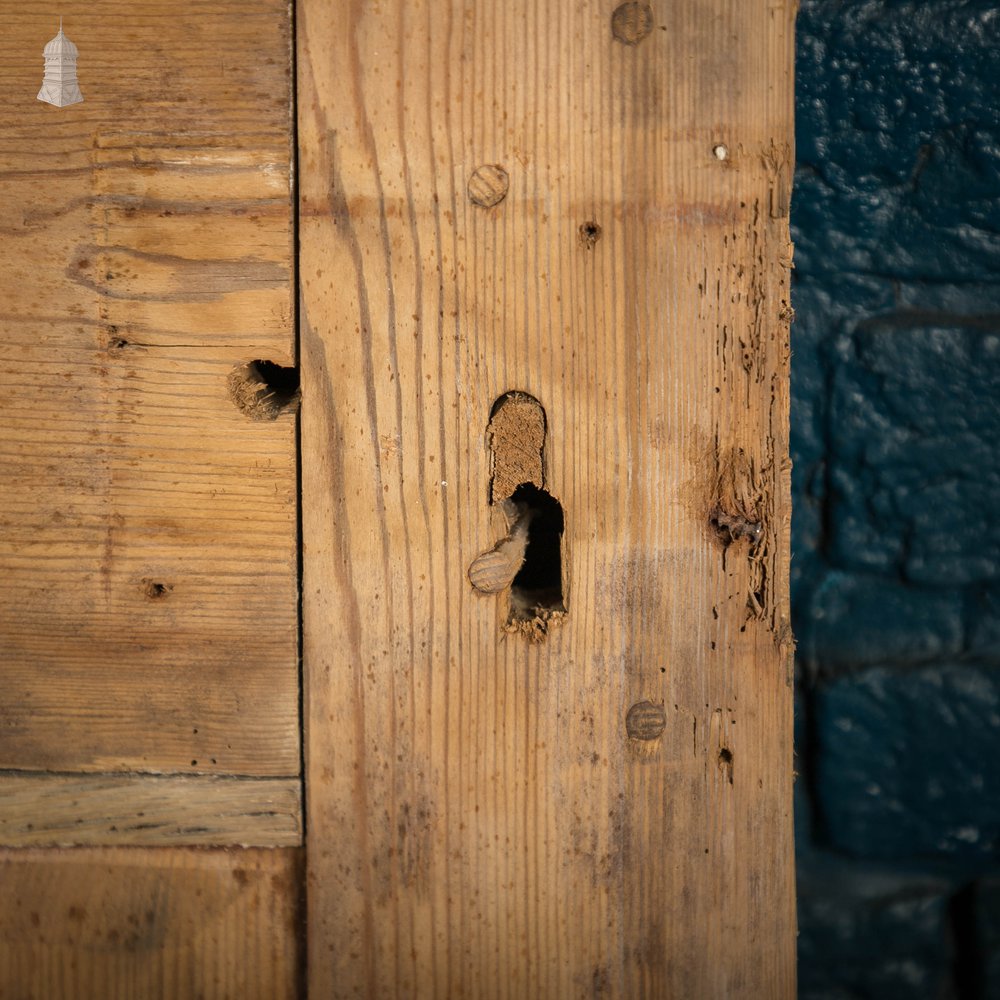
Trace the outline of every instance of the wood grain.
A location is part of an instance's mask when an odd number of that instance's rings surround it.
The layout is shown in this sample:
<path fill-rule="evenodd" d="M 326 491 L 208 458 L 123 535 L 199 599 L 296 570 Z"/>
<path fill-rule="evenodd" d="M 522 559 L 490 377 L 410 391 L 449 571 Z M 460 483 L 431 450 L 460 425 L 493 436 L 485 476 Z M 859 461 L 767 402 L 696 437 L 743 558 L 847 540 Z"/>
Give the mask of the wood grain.
<path fill-rule="evenodd" d="M 109 845 L 157 846 L 239 844 L 245 846 L 293 846 L 301 843 L 301 810 L 299 782 L 295 779 L 238 778 L 204 775 L 179 776 L 11 773 L 0 775 L 0 845 L 17 847 L 46 846 Z"/>
<path fill-rule="evenodd" d="M 5 350 L 0 449 L 0 659 L 0 767 L 35 770 L 172 772 L 294 776 L 298 771 L 295 415 L 288 411 L 273 422 L 251 423 L 230 402 L 225 381 L 234 365 L 258 358 L 293 365 L 290 42 L 289 7 L 280 0 L 203 3 L 195 11 L 176 0 L 96 1 L 71 11 L 48 4 L 21 5 L 4 13 L 4 56 L 0 70 L 0 328 Z M 59 15 L 76 46 L 83 103 L 59 110 L 37 100 L 44 43 L 57 32 Z"/>
<path fill-rule="evenodd" d="M 222 850 L 112 848 L 104 849 L 0 851 L 0 996 L 8 1000 L 194 1000 L 292 1000 L 300 995 L 299 897 L 300 855 L 299 850 Z"/>
<path fill-rule="evenodd" d="M 317 997 L 790 998 L 795 994 L 788 528 L 788 195 L 792 157 L 793 0 L 666 4 L 613 16 L 614 3 L 535 0 L 331 5 L 305 0 L 298 7 L 304 580 L 310 988 Z M 465 569 L 501 535 L 489 502 L 488 422 L 494 401 L 512 389 L 535 396 L 546 410 L 545 485 L 566 513 L 561 559 L 567 614 L 539 645 L 502 632 L 507 597 L 473 593 Z M 509 175 L 506 197 L 489 207 L 468 182 L 484 164 Z"/>

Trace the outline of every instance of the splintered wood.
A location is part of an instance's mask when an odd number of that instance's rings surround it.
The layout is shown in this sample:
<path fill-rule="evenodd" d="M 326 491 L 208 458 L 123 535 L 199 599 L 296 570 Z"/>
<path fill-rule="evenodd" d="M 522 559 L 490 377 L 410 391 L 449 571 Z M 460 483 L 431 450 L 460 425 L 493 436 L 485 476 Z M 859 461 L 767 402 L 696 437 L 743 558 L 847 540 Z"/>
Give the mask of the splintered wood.
<path fill-rule="evenodd" d="M 792 695 L 788 682 L 788 196 L 791 164 L 794 0 L 615 3 L 530 0 L 336 5 L 308 0 L 296 6 L 299 78 L 304 655 L 309 833 L 309 981 L 316 997 L 520 997 L 792 999 L 795 945 L 791 794 Z M 511 527 L 498 505 L 526 483 L 549 520 L 544 536 L 531 524 L 521 587 L 531 616 L 559 563 L 568 612 L 540 644 L 502 633 L 506 599 L 476 591 L 466 573 Z M 546 538 L 556 555 L 532 568 L 534 542 Z"/>
<path fill-rule="evenodd" d="M 284 409 L 297 401 L 297 376 L 294 386 L 277 384 L 273 374 L 269 380 L 270 368 L 280 378 L 284 370 L 270 362 L 254 361 L 235 367 L 229 374 L 227 381 L 230 397 L 237 409 L 252 420 L 275 420 Z"/>

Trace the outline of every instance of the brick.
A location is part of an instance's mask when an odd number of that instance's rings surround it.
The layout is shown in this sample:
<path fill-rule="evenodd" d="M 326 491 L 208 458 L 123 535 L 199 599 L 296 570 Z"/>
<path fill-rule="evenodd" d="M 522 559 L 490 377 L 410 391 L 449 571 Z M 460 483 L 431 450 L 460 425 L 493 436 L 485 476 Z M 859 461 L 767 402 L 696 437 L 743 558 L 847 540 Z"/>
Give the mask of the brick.
<path fill-rule="evenodd" d="M 815 862 L 799 871 L 799 940 L 798 944 L 799 1000 L 915 1000 L 948 996 L 953 958 L 948 931 L 948 885 L 935 879 L 902 877 L 855 862 L 827 862 L 817 874 Z"/>
<path fill-rule="evenodd" d="M 968 616 L 970 620 L 968 643 L 969 650 L 978 658 L 1000 666 L 1000 586 L 993 586 L 982 590 L 969 598 Z"/>
<path fill-rule="evenodd" d="M 1000 579 L 1000 520 L 993 511 L 1000 492 L 1000 407 L 993 405 L 1000 394 L 1000 333 L 978 325 L 910 325 L 903 316 L 864 325 L 850 338 L 854 354 L 837 366 L 830 409 L 829 502 L 829 555 L 836 565 L 861 571 L 897 574 L 923 584 L 955 585 Z"/>
<path fill-rule="evenodd" d="M 979 882 L 974 888 L 973 922 L 976 934 L 976 949 L 980 959 L 982 981 L 981 1000 L 1000 1000 L 1000 878 L 993 877 Z"/>
<path fill-rule="evenodd" d="M 799 611 L 796 620 L 799 657 L 809 666 L 826 673 L 885 663 L 917 664 L 958 655 L 963 644 L 963 602 L 960 590 L 914 587 L 890 578 L 833 571 L 826 574 L 813 592 L 807 609 Z"/>
<path fill-rule="evenodd" d="M 896 301 L 899 308 L 915 312 L 919 311 L 961 315 L 983 315 L 1000 313 L 1000 282 L 993 281 L 937 282 L 932 283 L 897 281 L 895 285 Z"/>
<path fill-rule="evenodd" d="M 933 3 L 875 3 L 870 0 L 804 0 L 798 20 L 797 75 L 797 143 L 799 162 L 794 209 L 798 231 L 796 265 L 807 273 L 852 271 L 934 282 L 991 280 L 1000 264 L 996 193 L 1000 140 L 1000 116 L 995 99 L 995 81 L 1000 75 L 1000 29 L 991 0 L 937 0 Z"/>
<path fill-rule="evenodd" d="M 904 670 L 878 667 L 838 679 L 821 687 L 815 696 L 817 753 L 816 790 L 822 827 L 831 846 L 859 857 L 895 859 L 949 859 L 961 862 L 994 862 L 1000 858 L 1000 769 L 996 765 L 1000 740 L 1000 671 L 961 663 Z"/>

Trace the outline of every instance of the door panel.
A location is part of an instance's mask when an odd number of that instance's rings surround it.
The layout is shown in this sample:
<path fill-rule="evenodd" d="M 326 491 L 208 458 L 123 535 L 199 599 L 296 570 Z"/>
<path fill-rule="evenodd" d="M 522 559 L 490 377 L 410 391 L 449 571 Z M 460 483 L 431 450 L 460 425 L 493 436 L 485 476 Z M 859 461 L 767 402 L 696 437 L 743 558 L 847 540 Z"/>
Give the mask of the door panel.
<path fill-rule="evenodd" d="M 65 31 L 76 45 L 83 102 L 60 109 L 36 99 L 43 69 L 42 48 L 59 27 L 55 14 L 32 5 L 7 6 L 0 94 L 0 244 L 4 297 L 0 324 L 6 355 L 0 406 L 2 442 L 0 590 L 3 685 L 0 704 L 0 763 L 7 785 L 26 772 L 164 775 L 184 775 L 195 802 L 212 798 L 199 777 L 228 775 L 296 781 L 299 769 L 297 638 L 295 405 L 270 420 L 251 420 L 232 403 L 228 379 L 235 366 L 258 359 L 294 366 L 292 260 L 290 19 L 287 3 L 257 0 L 249 3 L 96 2 L 63 9 Z M 248 816 L 264 803 L 244 795 Z"/>

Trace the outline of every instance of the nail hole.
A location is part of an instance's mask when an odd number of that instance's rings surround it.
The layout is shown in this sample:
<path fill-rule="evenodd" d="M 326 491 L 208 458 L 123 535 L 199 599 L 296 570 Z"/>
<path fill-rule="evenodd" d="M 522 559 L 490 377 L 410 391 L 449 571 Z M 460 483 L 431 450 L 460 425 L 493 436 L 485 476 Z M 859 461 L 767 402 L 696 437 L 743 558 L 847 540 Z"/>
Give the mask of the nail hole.
<path fill-rule="evenodd" d="M 271 361 L 258 359 L 236 366 L 228 375 L 228 388 L 230 397 L 238 409 L 252 420 L 275 420 L 281 412 L 297 403 L 299 396 L 299 374 L 297 368 L 281 366 Z"/>
<path fill-rule="evenodd" d="M 120 336 L 118 326 L 114 325 L 109 325 L 105 331 L 107 336 L 106 345 L 109 351 L 121 350 L 129 346 L 129 342 L 124 337 Z"/>
<path fill-rule="evenodd" d="M 143 579 L 141 582 L 141 589 L 145 596 L 150 600 L 159 600 L 167 598 L 174 588 L 172 584 L 168 584 L 150 579 Z"/>
<path fill-rule="evenodd" d="M 724 161 L 728 159 L 729 153 L 728 147 L 722 143 L 718 143 L 713 148 L 713 153 L 716 158 L 721 161 Z"/>
<path fill-rule="evenodd" d="M 733 776 L 734 756 L 730 749 L 724 747 L 719 750 L 718 759 L 718 763 L 720 768 L 725 774 L 729 783 L 733 784 Z"/>
<path fill-rule="evenodd" d="M 602 227 L 597 223 L 593 221 L 589 221 L 582 224 L 579 228 L 579 234 L 581 243 L 588 249 L 592 249 L 602 234 Z"/>

